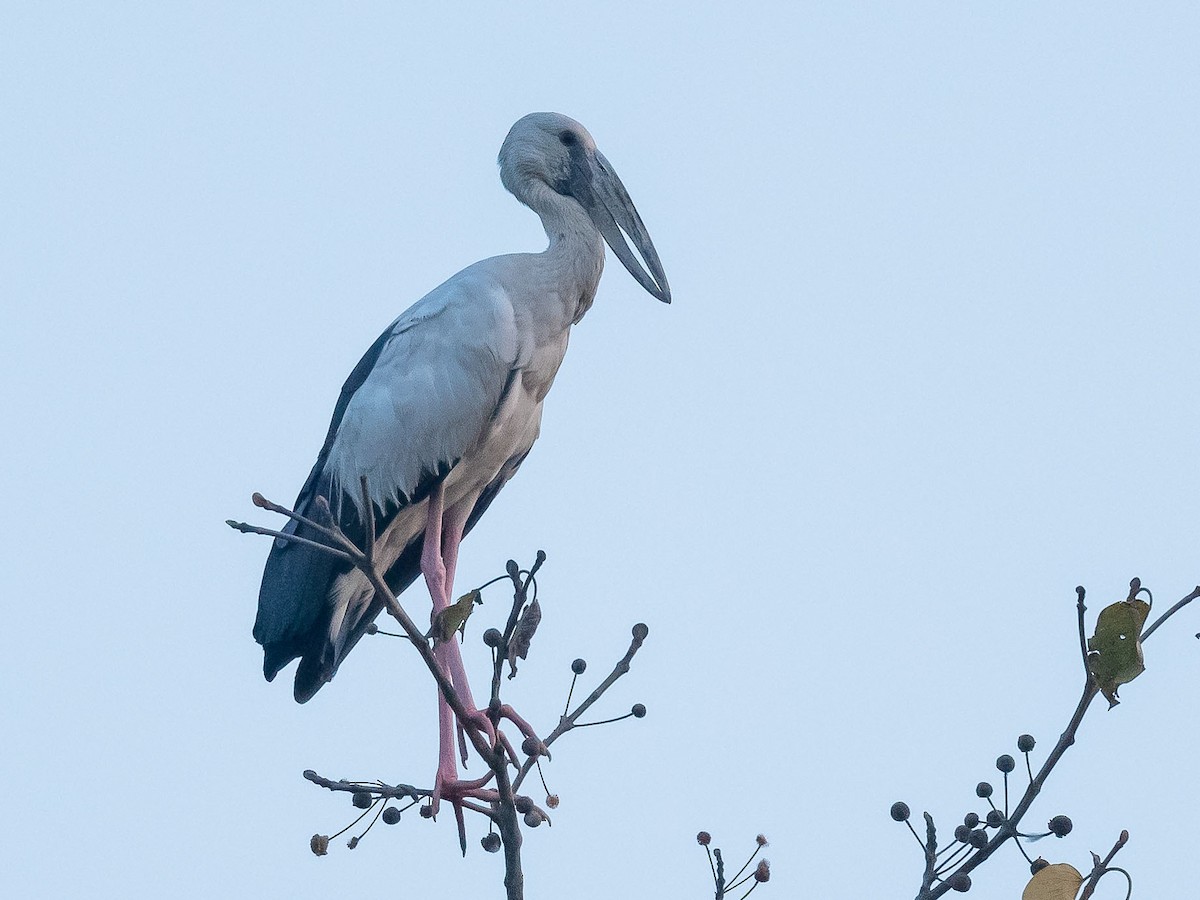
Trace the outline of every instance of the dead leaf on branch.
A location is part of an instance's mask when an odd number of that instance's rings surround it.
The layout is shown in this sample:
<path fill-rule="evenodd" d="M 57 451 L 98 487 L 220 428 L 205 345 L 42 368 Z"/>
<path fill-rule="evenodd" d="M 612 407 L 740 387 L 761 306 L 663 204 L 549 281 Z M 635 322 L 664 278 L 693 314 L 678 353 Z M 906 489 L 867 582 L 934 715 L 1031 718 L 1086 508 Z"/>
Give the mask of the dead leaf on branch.
<path fill-rule="evenodd" d="M 482 604 L 481 592 L 477 589 L 469 592 L 461 597 L 454 603 L 437 613 L 433 625 L 426 636 L 434 638 L 435 645 L 448 642 L 452 639 L 455 632 L 461 632 L 465 637 L 465 628 L 467 620 L 473 611 L 476 604 Z"/>
<path fill-rule="evenodd" d="M 1022 900 L 1074 900 L 1085 878 L 1070 864 L 1060 863 L 1046 866 L 1038 871 L 1031 879 L 1022 893 Z"/>
<path fill-rule="evenodd" d="M 1150 610 L 1149 604 L 1138 599 L 1115 602 L 1102 610 L 1098 617 L 1094 636 L 1088 640 L 1088 667 L 1097 686 L 1109 702 L 1110 708 L 1118 704 L 1117 690 L 1120 685 L 1130 682 L 1145 670 L 1141 634 Z"/>
<path fill-rule="evenodd" d="M 521 615 L 509 644 L 508 661 L 511 669 L 509 679 L 515 677 L 517 671 L 516 666 L 516 659 L 526 659 L 532 639 L 540 622 L 542 616 L 538 600 L 534 598 Z"/>

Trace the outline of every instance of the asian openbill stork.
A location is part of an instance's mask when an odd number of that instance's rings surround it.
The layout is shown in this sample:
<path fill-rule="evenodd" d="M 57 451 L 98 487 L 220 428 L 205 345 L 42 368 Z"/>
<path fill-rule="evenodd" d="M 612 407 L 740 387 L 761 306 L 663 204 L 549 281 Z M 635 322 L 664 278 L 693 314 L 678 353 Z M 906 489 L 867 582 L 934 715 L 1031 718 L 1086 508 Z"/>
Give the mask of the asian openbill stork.
<path fill-rule="evenodd" d="M 605 241 L 636 280 L 655 298 L 670 303 L 670 290 L 656 250 L 624 186 L 587 131 L 578 122 L 556 113 L 534 113 L 521 118 L 509 131 L 498 157 L 503 186 L 539 215 L 550 243 L 544 252 L 496 256 L 471 265 L 420 299 L 385 329 L 354 368 L 341 390 L 323 447 L 293 506 L 299 514 L 314 516 L 316 498 L 323 495 L 342 530 L 361 546 L 366 530 L 360 478 L 366 476 L 376 524 L 374 556 L 397 595 L 423 573 L 437 614 L 450 603 L 459 544 L 522 463 L 539 433 L 542 405 L 564 356 L 570 329 L 590 308 L 602 273 Z M 347 563 L 302 544 L 275 539 L 266 563 L 253 635 L 264 648 L 264 672 L 268 682 L 298 656 L 293 696 L 305 703 L 328 681 L 383 608 L 364 576 Z M 437 787 L 456 780 L 452 714 L 439 692 L 441 754 Z M 467 708 L 475 709 L 456 640 L 440 643 L 435 652 Z M 626 235 L 640 253 L 644 268 L 626 242 Z"/>

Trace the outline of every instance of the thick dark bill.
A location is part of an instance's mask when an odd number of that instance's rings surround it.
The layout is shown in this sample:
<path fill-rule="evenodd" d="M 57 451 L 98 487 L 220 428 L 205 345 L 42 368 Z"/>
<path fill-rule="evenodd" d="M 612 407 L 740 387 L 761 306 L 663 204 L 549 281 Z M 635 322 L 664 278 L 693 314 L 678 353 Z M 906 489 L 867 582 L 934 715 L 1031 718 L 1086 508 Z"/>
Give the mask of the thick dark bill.
<path fill-rule="evenodd" d="M 576 195 L 610 247 L 633 277 L 653 296 L 666 303 L 671 303 L 670 288 L 654 245 L 627 191 L 615 171 L 601 153 L 597 152 L 586 161 L 591 191 Z M 648 268 L 648 273 L 625 240 L 627 234 Z"/>

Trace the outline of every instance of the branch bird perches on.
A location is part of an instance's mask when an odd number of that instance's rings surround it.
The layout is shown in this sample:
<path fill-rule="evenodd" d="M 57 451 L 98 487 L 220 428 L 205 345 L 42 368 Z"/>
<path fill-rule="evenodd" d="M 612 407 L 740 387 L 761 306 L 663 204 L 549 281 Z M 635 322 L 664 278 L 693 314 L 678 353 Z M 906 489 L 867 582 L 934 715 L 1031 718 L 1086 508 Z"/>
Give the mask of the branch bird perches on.
<path fill-rule="evenodd" d="M 454 807 L 461 849 L 466 852 L 464 809 L 484 815 L 498 828 L 500 840 L 493 845 L 485 838 L 484 847 L 505 850 L 507 895 L 512 900 L 523 896 L 523 877 L 520 861 L 521 835 L 517 813 L 525 815 L 527 825 L 549 820 L 549 815 L 528 797 L 517 794 L 521 783 L 543 755 L 549 760 L 549 744 L 580 724 L 577 719 L 630 668 L 630 662 L 649 634 L 645 624 L 634 625 L 631 646 L 609 675 L 574 711 L 567 710 L 544 743 L 524 720 L 500 700 L 501 673 L 509 645 L 515 642 L 534 578 L 546 557 L 540 550 L 533 565 L 526 572 L 510 560 L 507 574 L 514 587 L 513 606 L 504 630 L 489 629 L 484 641 L 494 649 L 492 694 L 486 712 L 475 710 L 463 701 L 429 643 L 429 635 L 420 631 L 392 592 L 374 558 L 372 542 L 359 549 L 336 525 L 325 525 L 272 502 L 257 493 L 252 497 L 255 506 L 287 516 L 289 521 L 312 530 L 321 540 L 231 520 L 226 523 L 239 532 L 259 534 L 290 542 L 301 543 L 350 563 L 374 586 L 386 610 L 399 623 L 408 641 L 416 648 L 436 682 L 442 698 L 455 717 L 462 741 L 469 740 L 489 769 L 489 774 L 473 781 L 457 781 L 421 790 L 410 785 L 334 781 L 309 770 L 304 773 L 305 779 L 333 791 L 347 791 L 366 800 L 368 812 L 377 801 L 404 797 L 416 802 L 426 797 L 430 802 L 422 814 L 435 815 L 437 798 L 444 796 Z M 522 743 L 523 763 L 498 727 L 504 718 L 514 722 L 526 736 Z M 330 838 L 313 835 L 314 852 L 324 853 Z M 643 717 L 646 708 L 636 703 L 630 715 Z M 370 495 L 365 477 L 359 483 L 364 497 Z M 375 530 L 372 517 L 368 514 L 367 532 Z M 571 665 L 578 675 L 581 659 Z M 327 507 L 318 497 L 318 510 Z"/>

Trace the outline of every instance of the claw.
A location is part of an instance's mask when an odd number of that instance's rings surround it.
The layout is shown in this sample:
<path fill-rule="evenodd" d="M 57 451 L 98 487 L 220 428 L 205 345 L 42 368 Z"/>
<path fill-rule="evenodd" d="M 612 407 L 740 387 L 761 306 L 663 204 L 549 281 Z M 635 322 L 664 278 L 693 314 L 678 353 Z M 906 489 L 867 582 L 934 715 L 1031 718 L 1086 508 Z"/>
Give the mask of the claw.
<path fill-rule="evenodd" d="M 465 769 L 468 765 L 468 747 L 465 732 L 460 721 L 457 725 L 457 734 L 459 754 L 462 764 Z"/>
<path fill-rule="evenodd" d="M 466 837 L 465 824 L 462 805 L 455 802 L 454 807 L 458 831 L 460 847 L 463 856 L 465 857 L 466 853 Z"/>

